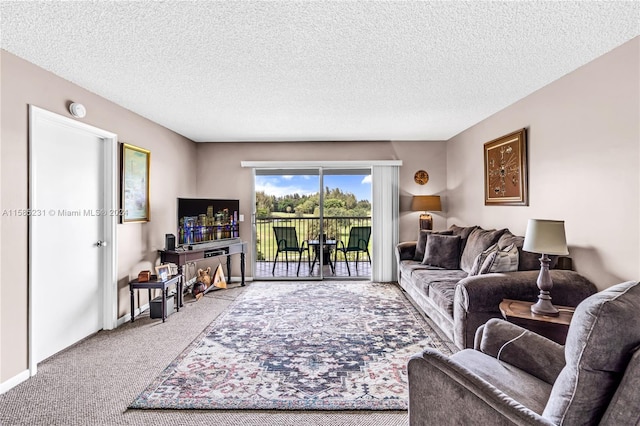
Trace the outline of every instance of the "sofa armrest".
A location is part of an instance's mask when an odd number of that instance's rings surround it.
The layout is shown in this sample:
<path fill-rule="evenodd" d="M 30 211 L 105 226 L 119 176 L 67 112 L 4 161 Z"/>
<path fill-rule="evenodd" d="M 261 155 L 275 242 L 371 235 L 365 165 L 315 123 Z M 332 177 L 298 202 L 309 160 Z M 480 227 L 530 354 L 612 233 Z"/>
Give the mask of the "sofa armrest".
<path fill-rule="evenodd" d="M 454 341 L 459 348 L 467 348 L 472 347 L 476 329 L 492 318 L 502 318 L 499 305 L 503 299 L 512 299 L 536 302 L 539 291 L 536 283 L 539 271 L 518 271 L 505 273 L 493 273 L 468 277 L 459 281 L 455 289 L 454 302 Z M 597 288 L 588 279 L 573 271 L 565 270 L 551 270 L 550 274 L 554 285 L 551 291 L 552 304 L 575 307 L 584 299 L 597 292 Z"/>
<path fill-rule="evenodd" d="M 423 352 L 412 356 L 408 362 L 409 404 L 409 426 L 448 424 L 481 424 L 504 425 L 510 424 L 527 425 L 552 425 L 549 421 L 516 401 L 489 383 L 454 361 L 436 350 L 427 349 Z"/>
<path fill-rule="evenodd" d="M 564 347 L 546 338 L 519 326 L 500 319 L 491 319 L 477 330 L 476 335 L 475 347 L 484 353 L 516 367 L 552 385 L 560 372 L 565 366 Z"/>
<path fill-rule="evenodd" d="M 414 259 L 417 241 L 409 241 L 405 242 L 397 243 L 395 250 L 397 263 L 403 260 L 412 260 Z"/>

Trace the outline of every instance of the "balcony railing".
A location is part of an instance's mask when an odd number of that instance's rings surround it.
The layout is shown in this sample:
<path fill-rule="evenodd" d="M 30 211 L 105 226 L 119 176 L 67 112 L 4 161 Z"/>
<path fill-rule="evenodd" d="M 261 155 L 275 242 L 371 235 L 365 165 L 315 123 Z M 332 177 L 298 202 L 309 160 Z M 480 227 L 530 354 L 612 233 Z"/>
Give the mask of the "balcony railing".
<path fill-rule="evenodd" d="M 275 226 L 295 227 L 299 246 L 306 240 L 318 240 L 320 233 L 320 217 L 297 217 L 291 214 L 291 217 L 275 217 L 256 220 L 256 263 L 269 263 L 272 267 L 277 251 L 277 243 L 273 228 Z M 348 242 L 350 229 L 354 226 L 371 226 L 371 217 L 352 217 L 343 216 L 339 217 L 324 217 L 322 231 L 327 240 L 342 241 L 346 247 Z M 315 254 L 313 250 L 303 252 L 301 262 L 305 265 L 312 261 Z M 368 267 L 368 257 L 361 252 L 358 257 L 359 262 L 366 262 Z M 355 263 L 356 253 L 352 252 L 347 254 L 347 260 Z M 277 259 L 277 264 L 284 264 L 286 257 L 281 253 Z M 295 262 L 297 267 L 298 255 L 289 256 L 289 263 Z M 272 276 L 272 268 L 264 268 L 263 272 L 268 270 L 268 275 Z M 308 268 L 301 270 L 300 276 L 307 274 Z M 369 239 L 369 253 L 371 253 L 372 240 Z M 337 261 L 344 261 L 344 257 L 340 254 Z M 335 253 L 331 253 L 331 259 L 333 262 Z M 370 271 L 369 267 L 361 270 Z M 362 276 L 362 272 L 358 272 L 358 276 Z M 295 267 L 291 270 L 295 273 Z"/>

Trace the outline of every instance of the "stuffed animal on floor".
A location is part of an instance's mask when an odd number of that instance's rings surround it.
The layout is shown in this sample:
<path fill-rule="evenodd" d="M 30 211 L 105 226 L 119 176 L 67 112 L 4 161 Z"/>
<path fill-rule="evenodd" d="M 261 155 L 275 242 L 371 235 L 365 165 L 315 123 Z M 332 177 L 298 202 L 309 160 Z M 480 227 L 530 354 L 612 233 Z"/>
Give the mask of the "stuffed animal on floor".
<path fill-rule="evenodd" d="M 196 282 L 193 287 L 192 293 L 198 301 L 204 294 L 211 284 L 211 267 L 208 267 L 206 270 L 198 269 Z"/>

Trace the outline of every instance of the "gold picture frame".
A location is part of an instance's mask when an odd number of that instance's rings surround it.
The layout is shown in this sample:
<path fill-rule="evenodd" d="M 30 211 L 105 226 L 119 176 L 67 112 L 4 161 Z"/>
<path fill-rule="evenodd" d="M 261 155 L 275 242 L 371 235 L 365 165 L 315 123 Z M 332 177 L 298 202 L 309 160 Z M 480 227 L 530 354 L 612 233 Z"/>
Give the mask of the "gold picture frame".
<path fill-rule="evenodd" d="M 150 151 L 129 144 L 123 143 L 121 146 L 121 180 L 120 184 L 121 188 L 121 223 L 140 222 L 148 222 L 150 218 L 149 187 L 150 169 Z"/>
<path fill-rule="evenodd" d="M 528 206 L 528 200 L 527 142 L 526 130 L 524 128 L 491 141 L 484 144 L 484 157 L 485 205 L 493 205 Z"/>

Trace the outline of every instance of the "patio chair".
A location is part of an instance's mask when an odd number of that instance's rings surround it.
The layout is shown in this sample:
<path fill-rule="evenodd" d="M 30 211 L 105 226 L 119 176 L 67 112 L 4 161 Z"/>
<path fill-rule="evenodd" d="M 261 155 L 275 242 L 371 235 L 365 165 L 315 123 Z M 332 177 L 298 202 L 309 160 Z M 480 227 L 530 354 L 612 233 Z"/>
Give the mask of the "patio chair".
<path fill-rule="evenodd" d="M 336 250 L 334 260 L 334 264 L 337 260 L 337 253 L 342 252 L 344 256 L 349 276 L 351 276 L 347 255 L 349 252 L 356 252 L 356 273 L 358 269 L 359 252 L 364 252 L 367 254 L 369 263 L 371 263 L 371 257 L 368 248 L 371 232 L 371 226 L 355 226 L 350 229 L 348 241 L 346 247 L 343 241 L 338 241 L 336 245 Z"/>
<path fill-rule="evenodd" d="M 294 227 L 282 227 L 274 226 L 273 228 L 277 245 L 277 249 L 272 270 L 272 275 L 275 275 L 275 267 L 279 253 L 284 252 L 288 272 L 288 267 L 289 263 L 288 258 L 288 253 L 293 252 L 298 253 L 298 266 L 296 275 L 299 276 L 300 265 L 303 251 L 307 251 L 308 255 L 307 257 L 309 260 L 309 248 L 305 240 L 299 246 L 296 228 Z"/>

